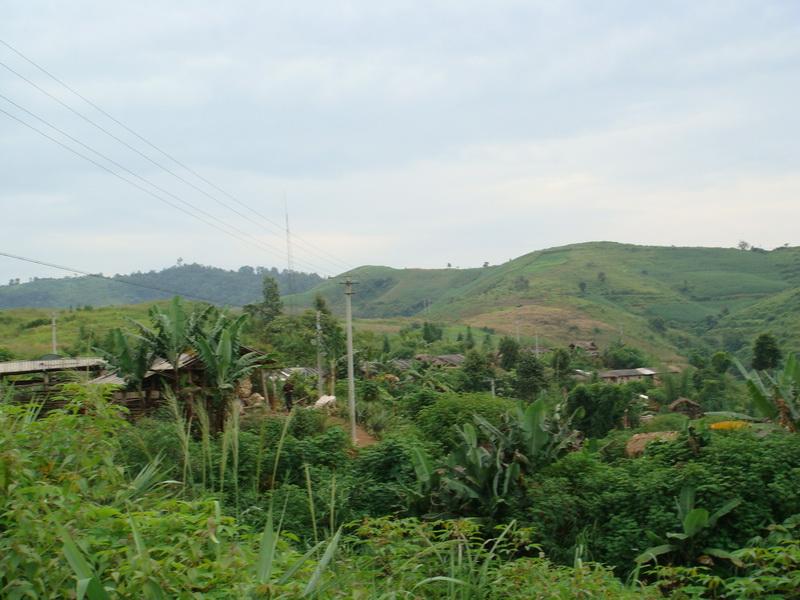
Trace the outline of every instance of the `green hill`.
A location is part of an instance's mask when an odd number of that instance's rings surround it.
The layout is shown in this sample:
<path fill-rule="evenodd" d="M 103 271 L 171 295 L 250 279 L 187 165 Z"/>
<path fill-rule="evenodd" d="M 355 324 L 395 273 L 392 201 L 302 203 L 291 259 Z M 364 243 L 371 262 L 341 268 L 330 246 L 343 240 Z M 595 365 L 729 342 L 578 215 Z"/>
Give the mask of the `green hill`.
<path fill-rule="evenodd" d="M 577 339 L 593 339 L 604 345 L 620 337 L 667 361 L 686 354 L 688 347 L 702 344 L 736 351 L 749 344 L 755 334 L 770 329 L 789 345 L 800 346 L 800 248 L 783 248 L 773 251 L 708 248 L 651 247 L 599 242 L 574 245 L 534 252 L 498 266 L 474 269 L 397 269 L 369 266 L 348 273 L 358 282 L 353 302 L 355 316 L 365 318 L 398 317 L 461 322 L 505 333 L 539 337 L 542 344 L 560 344 Z M 310 305 L 314 294 L 322 294 L 335 308 L 343 306 L 342 286 L 332 280 L 292 299 L 299 305 Z"/>
<path fill-rule="evenodd" d="M 725 348 L 745 358 L 753 338 L 763 331 L 774 332 L 787 350 L 800 348 L 800 248 L 783 248 L 771 251 L 706 248 L 654 247 L 598 242 L 537 251 L 497 266 L 468 269 L 398 269 L 368 265 L 348 273 L 358 282 L 353 302 L 359 328 L 383 333 L 395 331 L 410 321 L 428 320 L 516 335 L 531 343 L 537 338 L 541 346 L 562 345 L 574 340 L 595 340 L 601 347 L 621 338 L 665 362 L 682 360 L 693 347 Z M 140 303 L 168 295 L 95 278 L 71 278 L 0 287 L 0 306 L 73 306 Z M 259 299 L 262 275 L 275 273 L 246 267 L 234 272 L 188 264 L 154 273 L 125 276 L 135 281 L 180 291 L 188 297 L 208 298 L 235 307 Z M 27 356 L 47 351 L 50 327 L 32 324 L 47 318 L 50 312 L 21 310 L 0 312 L 0 346 L 10 346 L 16 354 Z M 91 329 L 95 335 L 144 310 L 142 305 L 89 311 L 72 311 L 64 322 L 64 339 L 75 345 Z M 284 297 L 291 310 L 312 306 L 314 295 L 321 294 L 340 316 L 345 311 L 342 281 L 295 275 L 294 285 L 305 292 Z M 279 278 L 284 293 L 287 289 L 287 279 Z"/>
<path fill-rule="evenodd" d="M 188 298 L 207 301 L 221 305 L 240 306 L 260 299 L 263 277 L 267 275 L 277 280 L 279 287 L 283 293 L 304 291 L 320 283 L 323 279 L 315 274 L 281 271 L 271 268 L 245 266 L 235 271 L 196 264 L 186 264 L 155 271 L 108 277 L 91 277 L 43 278 L 24 283 L 0 286 L 0 308 L 33 307 L 67 308 L 87 305 L 102 306 L 140 303 L 168 298 L 177 294 Z"/>

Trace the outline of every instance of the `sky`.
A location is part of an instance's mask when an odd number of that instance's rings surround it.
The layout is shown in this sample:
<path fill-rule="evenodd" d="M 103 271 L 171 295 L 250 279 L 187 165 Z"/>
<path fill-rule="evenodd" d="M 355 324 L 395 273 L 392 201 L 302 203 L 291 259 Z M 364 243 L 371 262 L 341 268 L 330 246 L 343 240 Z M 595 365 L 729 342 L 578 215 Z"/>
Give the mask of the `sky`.
<path fill-rule="evenodd" d="M 365 263 L 414 268 L 497 264 L 537 249 L 596 240 L 658 245 L 734 247 L 741 239 L 765 248 L 800 244 L 800 1 L 783 1 L 472 1 L 210 2 L 204 1 L 4 0 L 0 38 L 119 121 L 112 120 L 0 43 L 0 226 L 0 251 L 104 275 L 164 268 L 180 260 L 224 267 L 288 265 L 284 214 L 289 213 L 294 269 L 332 275 Z M 0 256 L 0 279 L 60 276 L 66 273 Z M 56 140 L 89 158 L 93 163 L 57 144 Z M 47 133 L 48 139 L 12 117 Z"/>

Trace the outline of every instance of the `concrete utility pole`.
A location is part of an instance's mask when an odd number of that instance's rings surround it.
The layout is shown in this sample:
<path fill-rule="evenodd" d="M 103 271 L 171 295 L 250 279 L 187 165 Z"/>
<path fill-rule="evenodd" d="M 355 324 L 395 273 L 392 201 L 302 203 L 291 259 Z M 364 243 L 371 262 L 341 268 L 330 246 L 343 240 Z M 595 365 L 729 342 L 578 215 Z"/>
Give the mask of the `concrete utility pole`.
<path fill-rule="evenodd" d="M 350 415 L 351 435 L 353 444 L 357 443 L 356 424 L 355 391 L 353 349 L 352 318 L 352 305 L 351 300 L 354 293 L 353 288 L 354 283 L 348 276 L 344 283 L 345 287 L 346 305 L 346 328 L 347 350 L 348 395 L 348 402 Z"/>
<path fill-rule="evenodd" d="M 317 383 L 317 388 L 318 398 L 324 395 L 323 377 L 324 377 L 322 364 L 322 339 L 321 316 L 321 311 L 317 310 L 316 313 L 316 323 L 317 369 L 318 374 Z"/>
<path fill-rule="evenodd" d="M 57 354 L 57 343 L 56 320 L 56 314 L 54 311 L 51 315 L 51 334 L 52 350 L 52 354 Z"/>

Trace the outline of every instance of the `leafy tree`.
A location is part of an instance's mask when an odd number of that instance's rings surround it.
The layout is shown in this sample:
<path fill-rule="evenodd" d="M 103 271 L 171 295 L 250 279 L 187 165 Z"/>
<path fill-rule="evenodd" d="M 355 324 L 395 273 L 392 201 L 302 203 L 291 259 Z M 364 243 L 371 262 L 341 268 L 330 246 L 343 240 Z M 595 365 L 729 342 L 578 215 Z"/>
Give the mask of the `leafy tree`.
<path fill-rule="evenodd" d="M 442 339 L 443 335 L 443 329 L 441 326 L 425 321 L 422 328 L 422 337 L 425 342 L 429 344 Z"/>
<path fill-rule="evenodd" d="M 316 357 L 316 310 L 308 310 L 299 315 L 282 315 L 276 318 L 263 332 L 263 339 L 271 350 L 277 354 L 278 358 L 286 364 L 303 365 L 311 365 L 315 363 Z M 332 314 L 321 311 L 320 323 L 322 330 L 322 350 L 328 360 L 335 360 L 345 353 L 345 335 L 343 329 L 338 321 Z"/>
<path fill-rule="evenodd" d="M 553 370 L 555 380 L 562 384 L 566 382 L 570 373 L 571 355 L 565 348 L 557 348 L 551 353 L 550 360 L 550 365 Z"/>
<path fill-rule="evenodd" d="M 520 352 L 520 344 L 513 338 L 506 336 L 499 341 L 498 349 L 500 356 L 500 367 L 505 370 L 511 370 L 516 366 Z"/>
<path fill-rule="evenodd" d="M 756 370 L 760 371 L 777 368 L 780 362 L 782 354 L 775 337 L 771 334 L 767 333 L 762 333 L 754 342 L 753 350 L 752 367 Z"/>
<path fill-rule="evenodd" d="M 482 341 L 481 347 L 481 351 L 486 354 L 492 353 L 493 349 L 493 344 L 491 334 L 486 333 Z"/>
<path fill-rule="evenodd" d="M 490 384 L 489 380 L 493 377 L 493 371 L 487 356 L 476 349 L 472 349 L 467 352 L 461 367 L 461 372 L 463 379 L 463 389 L 466 391 L 479 391 L 488 389 Z"/>
<path fill-rule="evenodd" d="M 729 353 L 723 351 L 719 351 L 714 354 L 711 359 L 711 366 L 716 373 L 723 374 L 727 372 L 733 363 L 732 359 Z"/>
<path fill-rule="evenodd" d="M 597 278 L 598 280 L 601 284 L 605 284 L 607 278 L 605 273 L 601 271 L 597 274 Z"/>
<path fill-rule="evenodd" d="M 264 276 L 262 284 L 262 302 L 254 304 L 245 305 L 244 310 L 261 326 L 270 324 L 273 321 L 283 312 L 283 304 L 281 300 L 277 281 L 273 278 L 268 276 Z"/>
<path fill-rule="evenodd" d="M 471 326 L 467 325 L 466 332 L 464 339 L 464 345 L 465 349 L 469 350 L 475 348 L 475 342 L 472 331 Z"/>
<path fill-rule="evenodd" d="M 578 285 L 579 285 L 579 289 L 581 294 L 585 294 L 587 289 L 587 283 L 584 281 L 580 281 Z"/>
<path fill-rule="evenodd" d="M 623 419 L 631 404 L 631 393 L 624 386 L 596 383 L 594 384 L 580 384 L 571 391 L 568 397 L 567 410 L 571 412 L 580 411 L 579 415 L 574 422 L 575 426 L 589 437 L 594 438 L 602 438 L 611 430 L 622 425 Z"/>
<path fill-rule="evenodd" d="M 648 360 L 645 354 L 640 350 L 634 347 L 628 346 L 621 342 L 616 342 L 607 348 L 603 355 L 603 362 L 606 367 L 613 369 L 621 369 L 636 368 L 644 366 Z"/>
<path fill-rule="evenodd" d="M 696 350 L 690 352 L 688 359 L 689 364 L 697 369 L 701 370 L 707 368 L 707 358 L 705 354 Z"/>
<path fill-rule="evenodd" d="M 314 298 L 314 310 L 319 311 L 323 314 L 330 315 L 331 311 L 325 299 L 322 295 L 318 293 Z"/>
<path fill-rule="evenodd" d="M 515 391 L 519 398 L 530 401 L 535 400 L 539 393 L 544 390 L 547 384 L 544 367 L 542 363 L 534 353 L 529 351 L 525 351 L 520 353 L 516 369 L 516 374 L 514 384 Z"/>
<path fill-rule="evenodd" d="M 451 451 L 458 445 L 460 437 L 457 431 L 457 427 L 466 423 L 474 422 L 474 415 L 479 414 L 495 425 L 499 425 L 502 421 L 503 416 L 514 406 L 513 402 L 505 398 L 493 397 L 488 393 L 448 393 L 436 395 L 434 401 L 430 403 L 429 398 L 425 398 L 425 406 L 419 412 L 415 422 L 426 440 L 439 447 L 446 453 Z"/>

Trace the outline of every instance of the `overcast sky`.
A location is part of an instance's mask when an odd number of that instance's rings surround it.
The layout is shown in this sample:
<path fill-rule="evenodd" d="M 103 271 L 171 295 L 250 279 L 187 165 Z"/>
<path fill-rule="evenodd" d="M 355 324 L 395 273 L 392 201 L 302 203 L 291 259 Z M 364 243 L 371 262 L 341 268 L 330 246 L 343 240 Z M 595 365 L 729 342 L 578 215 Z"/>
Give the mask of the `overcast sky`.
<path fill-rule="evenodd" d="M 109 274 L 162 268 L 182 259 L 225 267 L 286 265 L 286 242 L 280 231 L 286 198 L 294 240 L 295 268 L 333 274 L 360 264 L 436 267 L 498 263 L 536 249 L 597 239 L 663 245 L 733 246 L 741 239 L 766 247 L 800 244 L 800 2 L 759 0 L 688 2 L 597 1 L 249 2 L 72 0 L 68 2 L 4 0 L 0 37 L 217 187 L 210 187 L 83 102 L 1 44 L 0 61 L 152 159 L 130 150 L 0 65 L 0 93 L 146 180 L 121 171 L 1 98 L 0 107 L 163 198 L 234 234 L 227 235 L 132 186 L 0 113 L 0 251 Z M 0 257 L 0 278 L 60 275 L 56 271 Z M 195 186 L 191 187 L 152 163 L 163 165 Z"/>

